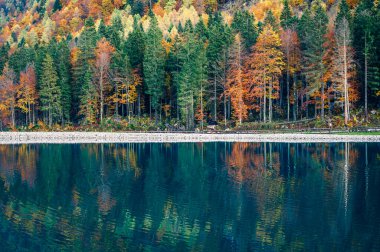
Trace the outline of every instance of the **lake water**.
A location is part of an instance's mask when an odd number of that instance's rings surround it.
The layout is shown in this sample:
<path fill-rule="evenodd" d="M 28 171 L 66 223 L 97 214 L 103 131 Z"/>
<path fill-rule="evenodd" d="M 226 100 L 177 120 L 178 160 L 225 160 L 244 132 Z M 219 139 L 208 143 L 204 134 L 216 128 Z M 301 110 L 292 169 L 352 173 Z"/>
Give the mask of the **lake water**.
<path fill-rule="evenodd" d="M 276 251 L 281 250 L 304 251 L 380 251 L 380 143 L 301 144 L 275 143 L 217 143 L 147 144 L 0 145 L 0 229 L 1 251 L 208 251 Z"/>

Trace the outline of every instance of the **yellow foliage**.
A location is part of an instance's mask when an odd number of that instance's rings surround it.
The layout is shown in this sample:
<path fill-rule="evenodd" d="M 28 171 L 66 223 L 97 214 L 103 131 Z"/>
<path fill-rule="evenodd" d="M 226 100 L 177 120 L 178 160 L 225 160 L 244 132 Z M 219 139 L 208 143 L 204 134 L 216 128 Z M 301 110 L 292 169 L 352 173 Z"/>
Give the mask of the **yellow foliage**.
<path fill-rule="evenodd" d="M 251 11 L 253 12 L 255 17 L 257 21 L 263 21 L 267 12 L 270 10 L 271 10 L 274 15 L 278 20 L 280 16 L 282 9 L 282 1 L 278 0 L 264 0 L 262 1 L 261 1 L 251 7 Z"/>

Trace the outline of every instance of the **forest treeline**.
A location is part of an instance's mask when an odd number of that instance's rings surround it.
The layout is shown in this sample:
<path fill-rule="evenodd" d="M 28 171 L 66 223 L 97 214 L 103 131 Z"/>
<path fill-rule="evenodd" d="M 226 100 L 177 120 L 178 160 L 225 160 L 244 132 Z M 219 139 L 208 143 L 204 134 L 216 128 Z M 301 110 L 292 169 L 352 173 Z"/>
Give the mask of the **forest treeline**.
<path fill-rule="evenodd" d="M 17 9 L 1 8 L 0 17 L 1 30 L 0 37 L 0 108 L 2 127 L 32 127 L 39 122 L 51 127 L 56 124 L 67 125 L 103 125 L 105 120 L 129 122 L 141 118 L 151 118 L 157 126 L 166 124 L 181 124 L 187 129 L 202 128 L 209 123 L 217 122 L 227 127 L 238 126 L 246 122 L 295 121 L 306 118 L 318 118 L 325 120 L 335 117 L 342 117 L 342 124 L 349 126 L 358 121 L 359 115 L 364 122 L 369 120 L 371 110 L 377 108 L 380 94 L 379 48 L 380 24 L 379 2 L 370 0 L 350 1 L 343 0 L 326 2 L 315 0 L 310 2 L 296 1 L 260 1 L 252 4 L 224 3 L 223 8 L 212 2 L 184 1 L 179 3 L 173 0 L 146 3 L 115 1 L 80 1 L 77 7 L 70 1 L 57 1 L 28 2 L 27 7 Z M 6 18 L 13 13 L 19 13 L 13 18 Z"/>

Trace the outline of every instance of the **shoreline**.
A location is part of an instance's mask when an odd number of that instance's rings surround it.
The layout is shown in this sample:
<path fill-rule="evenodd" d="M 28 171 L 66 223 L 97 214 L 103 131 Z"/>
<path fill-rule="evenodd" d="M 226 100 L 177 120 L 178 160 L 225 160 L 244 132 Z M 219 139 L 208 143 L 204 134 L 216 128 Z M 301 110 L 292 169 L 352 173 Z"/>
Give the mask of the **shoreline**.
<path fill-rule="evenodd" d="M 207 142 L 269 142 L 302 143 L 321 143 L 354 142 L 380 142 L 380 135 L 349 135 L 327 134 L 284 133 L 280 133 L 264 134 L 260 133 L 256 134 L 250 133 L 164 133 L 155 133 L 151 132 L 141 133 L 125 133 L 117 132 L 113 133 L 103 132 L 0 132 L 0 144 L 41 144 L 45 143 L 58 144 L 97 143 L 184 143 Z"/>

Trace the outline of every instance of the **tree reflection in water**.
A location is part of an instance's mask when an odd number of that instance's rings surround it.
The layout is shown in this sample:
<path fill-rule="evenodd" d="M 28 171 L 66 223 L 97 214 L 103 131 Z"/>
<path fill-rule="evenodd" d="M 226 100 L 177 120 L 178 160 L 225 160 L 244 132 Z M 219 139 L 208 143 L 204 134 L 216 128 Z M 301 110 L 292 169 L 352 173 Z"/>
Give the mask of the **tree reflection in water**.
<path fill-rule="evenodd" d="M 380 203 L 378 193 L 380 189 L 379 144 L 371 143 L 340 143 L 334 144 L 316 143 L 215 143 L 147 144 L 20 145 L 0 145 L 0 230 L 5 250 L 29 249 L 34 250 L 120 250 L 126 248 L 130 250 L 225 251 L 276 250 L 331 250 L 363 250 L 380 249 Z"/>

